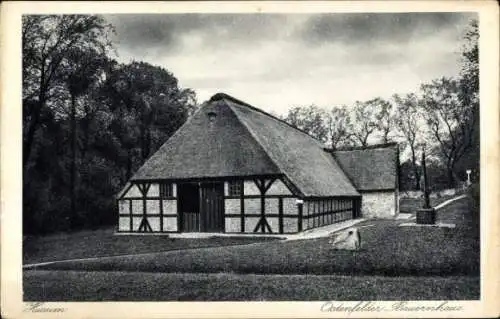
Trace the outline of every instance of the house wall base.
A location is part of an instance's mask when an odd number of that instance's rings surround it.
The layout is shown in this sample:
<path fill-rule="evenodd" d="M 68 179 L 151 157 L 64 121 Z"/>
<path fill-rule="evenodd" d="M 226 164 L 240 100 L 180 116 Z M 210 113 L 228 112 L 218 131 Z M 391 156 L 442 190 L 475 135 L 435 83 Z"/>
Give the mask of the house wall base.
<path fill-rule="evenodd" d="M 361 211 L 361 216 L 367 218 L 393 218 L 397 215 L 398 211 L 398 199 L 397 192 L 393 191 L 383 191 L 379 192 L 360 192 L 362 196 Z"/>

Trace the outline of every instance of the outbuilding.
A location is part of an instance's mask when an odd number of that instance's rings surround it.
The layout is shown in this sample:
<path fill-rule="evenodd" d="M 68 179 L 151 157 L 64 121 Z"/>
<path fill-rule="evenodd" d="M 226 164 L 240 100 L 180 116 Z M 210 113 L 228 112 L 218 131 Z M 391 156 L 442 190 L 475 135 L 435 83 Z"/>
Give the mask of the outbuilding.
<path fill-rule="evenodd" d="M 218 93 L 200 107 L 194 115 L 149 158 L 130 180 L 117 197 L 119 211 L 118 232 L 192 232 L 278 234 L 296 233 L 305 230 L 363 216 L 372 217 L 394 217 L 397 213 L 398 157 L 396 144 L 375 146 L 368 149 L 328 150 L 321 143 L 304 132 L 263 111 L 223 93 Z"/>

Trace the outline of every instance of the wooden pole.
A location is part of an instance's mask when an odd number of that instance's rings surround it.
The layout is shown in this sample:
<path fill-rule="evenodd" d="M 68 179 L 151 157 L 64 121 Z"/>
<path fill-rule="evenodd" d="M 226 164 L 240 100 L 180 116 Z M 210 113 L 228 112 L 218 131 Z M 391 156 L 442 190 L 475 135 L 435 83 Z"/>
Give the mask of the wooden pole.
<path fill-rule="evenodd" d="M 425 158 L 426 160 L 425 152 L 425 148 L 422 153 L 422 165 L 423 169 L 424 187 L 424 207 L 422 207 L 426 209 L 430 208 L 429 189 L 427 174 L 426 167 L 426 163 Z"/>
<path fill-rule="evenodd" d="M 416 215 L 416 224 L 435 224 L 436 214 L 435 209 L 430 206 L 429 193 L 428 177 L 427 176 L 425 157 L 425 148 L 422 154 L 422 166 L 423 170 L 424 188 L 424 204 L 423 208 L 417 210 Z"/>

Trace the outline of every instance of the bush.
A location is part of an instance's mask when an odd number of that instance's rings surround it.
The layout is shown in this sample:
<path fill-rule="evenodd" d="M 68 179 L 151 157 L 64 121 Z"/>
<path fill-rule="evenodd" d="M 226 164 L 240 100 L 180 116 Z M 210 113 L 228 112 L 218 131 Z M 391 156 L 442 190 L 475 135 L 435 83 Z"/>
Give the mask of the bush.
<path fill-rule="evenodd" d="M 480 185 L 479 183 L 475 183 L 471 185 L 468 190 L 469 195 L 472 199 L 473 201 L 473 205 L 476 207 L 479 212 L 480 204 Z"/>
<path fill-rule="evenodd" d="M 473 230 L 474 236 L 479 238 L 480 234 L 480 185 L 478 182 L 471 185 L 468 190 L 468 196 L 471 198 L 470 203 L 471 225 Z"/>

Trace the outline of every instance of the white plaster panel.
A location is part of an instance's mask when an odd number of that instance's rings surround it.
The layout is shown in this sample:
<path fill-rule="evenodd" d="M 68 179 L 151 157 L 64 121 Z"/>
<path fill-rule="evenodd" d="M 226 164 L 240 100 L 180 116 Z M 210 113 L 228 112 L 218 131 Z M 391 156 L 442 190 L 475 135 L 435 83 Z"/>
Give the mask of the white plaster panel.
<path fill-rule="evenodd" d="M 132 185 L 132 186 L 126 193 L 124 197 L 126 198 L 129 197 L 142 197 L 142 193 L 141 193 L 136 185 Z"/>
<path fill-rule="evenodd" d="M 241 214 L 240 201 L 240 199 L 225 199 L 225 213 L 228 214 Z"/>
<path fill-rule="evenodd" d="M 160 231 L 160 217 L 147 217 L 148 221 L 153 231 L 158 232 L 156 231 Z"/>
<path fill-rule="evenodd" d="M 245 218 L 245 233 L 252 233 L 258 222 L 260 218 L 258 217 L 251 217 L 249 218 Z"/>
<path fill-rule="evenodd" d="M 245 214 L 260 214 L 261 212 L 261 206 L 260 199 L 258 198 L 254 199 L 245 199 L 244 210 L 245 208 Z"/>
<path fill-rule="evenodd" d="M 175 200 L 164 200 L 162 201 L 163 207 L 163 213 L 166 214 L 177 214 L 177 201 Z"/>
<path fill-rule="evenodd" d="M 172 231 L 177 231 L 177 218 L 175 217 L 164 217 L 164 231 L 169 231 L 174 232 Z"/>
<path fill-rule="evenodd" d="M 130 218 L 128 217 L 119 217 L 119 231 L 130 231 Z"/>
<path fill-rule="evenodd" d="M 279 208 L 278 199 L 276 198 L 266 198 L 265 201 L 265 213 L 266 215 L 271 214 L 278 214 L 279 212 Z"/>
<path fill-rule="evenodd" d="M 391 191 L 392 192 L 378 192 L 362 193 L 361 216 L 369 218 L 393 218 L 396 214 L 395 193 Z"/>
<path fill-rule="evenodd" d="M 260 195 L 260 192 L 253 180 L 245 180 L 244 183 L 244 195 Z"/>
<path fill-rule="evenodd" d="M 226 217 L 225 220 L 225 232 L 241 232 L 241 219 L 238 217 Z"/>
<path fill-rule="evenodd" d="M 130 212 L 129 201 L 127 200 L 119 200 L 118 202 L 119 210 L 119 214 L 129 214 Z"/>
<path fill-rule="evenodd" d="M 266 219 L 273 233 L 279 233 L 279 221 L 278 217 L 266 217 Z"/>
<path fill-rule="evenodd" d="M 296 202 L 296 198 L 283 198 L 283 210 L 284 214 L 293 215 L 298 215 L 298 210 Z"/>
<path fill-rule="evenodd" d="M 146 200 L 146 204 L 147 212 L 148 215 L 153 214 L 160 214 L 159 200 Z"/>
<path fill-rule="evenodd" d="M 133 230 L 131 231 L 137 232 L 139 228 L 140 224 L 142 220 L 142 217 L 133 217 Z"/>
<path fill-rule="evenodd" d="M 292 193 L 288 188 L 281 180 L 277 179 L 278 180 L 275 180 L 266 193 L 266 195 L 291 195 Z"/>
<path fill-rule="evenodd" d="M 294 218 L 284 218 L 283 223 L 284 233 L 294 233 L 298 231 L 298 219 Z"/>
<path fill-rule="evenodd" d="M 133 214 L 143 214 L 143 201 L 142 199 L 140 200 L 132 200 L 132 210 Z"/>
<path fill-rule="evenodd" d="M 148 197 L 158 197 L 159 195 L 159 184 L 157 183 L 152 183 L 150 186 L 150 187 L 147 194 Z"/>

